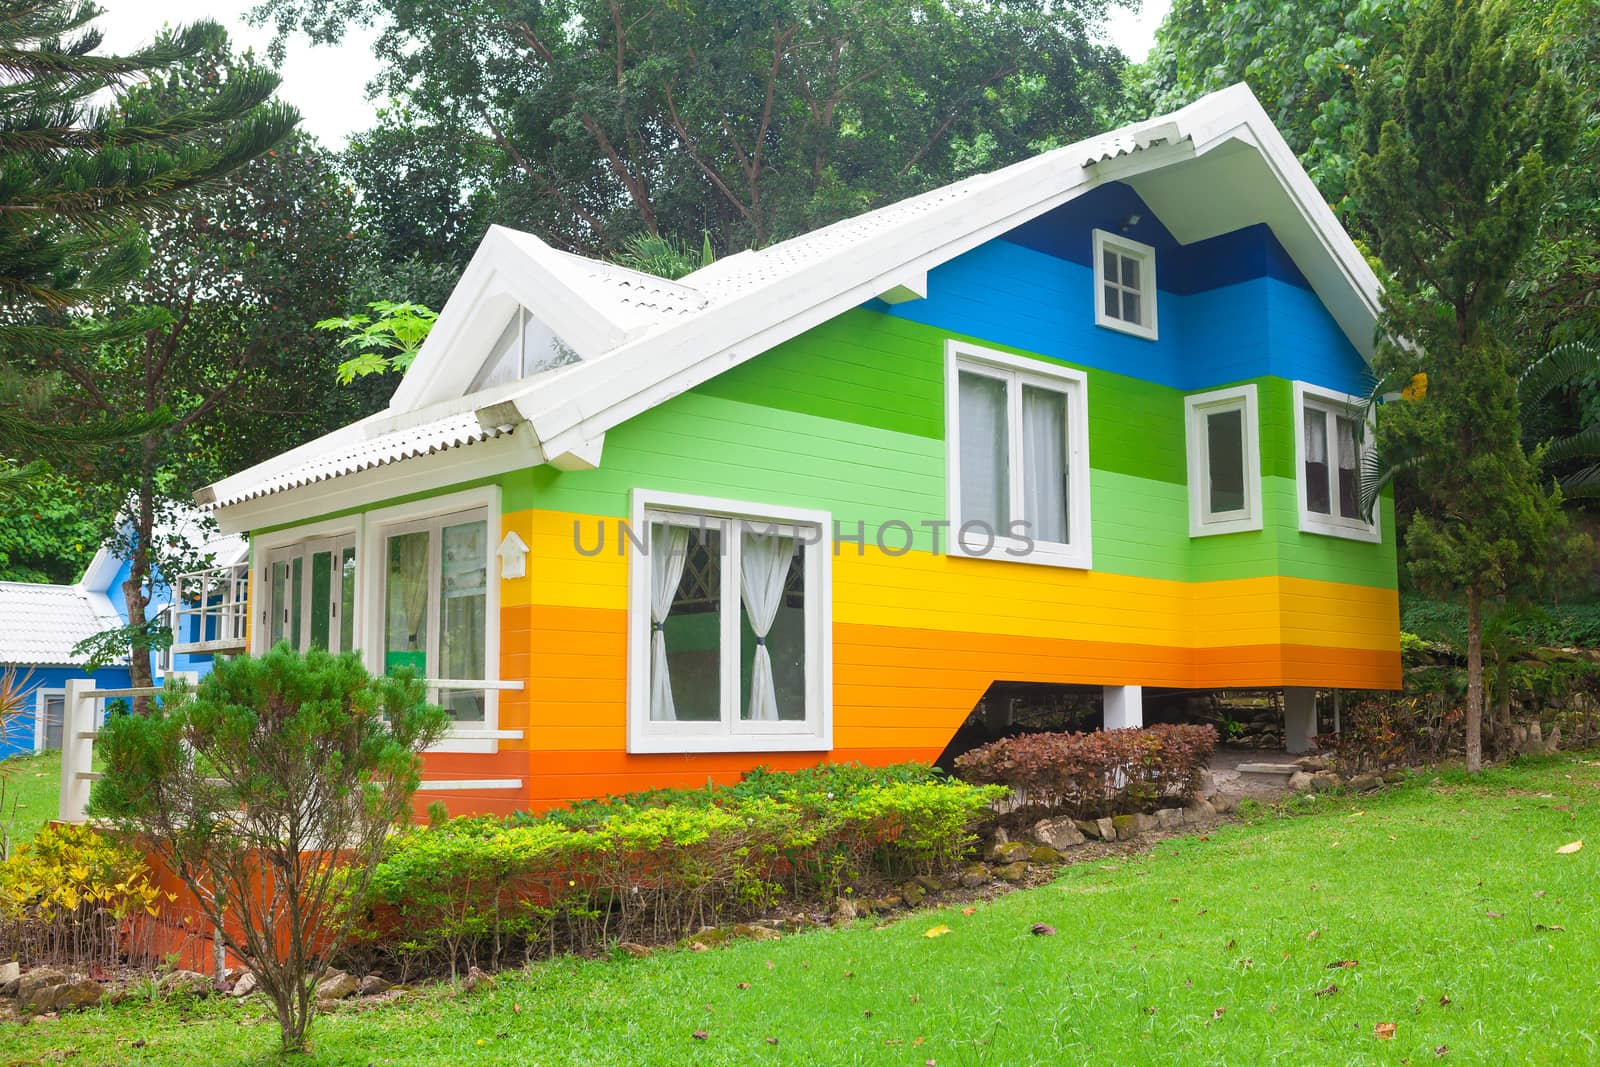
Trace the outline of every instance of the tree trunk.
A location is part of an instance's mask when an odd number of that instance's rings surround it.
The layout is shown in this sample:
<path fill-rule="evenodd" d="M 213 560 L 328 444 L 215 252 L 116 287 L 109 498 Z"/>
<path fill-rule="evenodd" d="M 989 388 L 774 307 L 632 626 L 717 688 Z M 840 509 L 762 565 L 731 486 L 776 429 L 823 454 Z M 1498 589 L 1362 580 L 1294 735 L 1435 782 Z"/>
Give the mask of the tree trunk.
<path fill-rule="evenodd" d="M 1467 590 L 1467 673 L 1468 677 L 1465 728 L 1466 767 L 1469 773 L 1476 773 L 1482 769 L 1482 736 L 1483 686 L 1481 594 L 1475 587 Z"/>

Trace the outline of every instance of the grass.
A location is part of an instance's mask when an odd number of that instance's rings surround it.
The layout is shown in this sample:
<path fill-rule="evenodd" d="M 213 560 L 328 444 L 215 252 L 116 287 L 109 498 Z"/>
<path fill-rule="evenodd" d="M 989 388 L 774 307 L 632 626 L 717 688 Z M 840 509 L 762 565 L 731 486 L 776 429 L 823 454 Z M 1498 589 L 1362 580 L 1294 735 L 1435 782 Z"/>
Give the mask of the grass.
<path fill-rule="evenodd" d="M 16 757 L 0 762 L 0 829 L 14 841 L 29 838 L 49 821 L 57 817 L 59 803 L 61 755 L 59 751 L 47 751 L 36 755 Z"/>
<path fill-rule="evenodd" d="M 1423 776 L 1379 796 L 1319 798 L 1141 853 L 1068 867 L 1054 883 L 979 906 L 918 913 L 881 928 L 867 923 L 703 952 L 667 951 L 646 959 L 544 962 L 469 995 L 440 987 L 380 1008 L 341 1011 L 315 1023 L 315 1055 L 290 1062 L 341 1065 L 871 1064 L 914 1065 L 1373 1063 L 1581 1064 L 1600 1061 L 1592 988 L 1600 966 L 1600 765 L 1558 756 L 1492 771 L 1469 783 L 1459 772 Z M 3 1064 L 244 1064 L 270 1062 L 276 1032 L 263 1001 L 178 1007 L 124 1004 L 0 1031 Z M 1575 855 L 1558 855 L 1557 847 L 1586 837 L 1592 844 Z M 1036 921 L 1053 925 L 1057 936 L 1032 936 Z M 1393 1023 L 1393 1040 L 1381 1040 L 1374 1028 Z"/>

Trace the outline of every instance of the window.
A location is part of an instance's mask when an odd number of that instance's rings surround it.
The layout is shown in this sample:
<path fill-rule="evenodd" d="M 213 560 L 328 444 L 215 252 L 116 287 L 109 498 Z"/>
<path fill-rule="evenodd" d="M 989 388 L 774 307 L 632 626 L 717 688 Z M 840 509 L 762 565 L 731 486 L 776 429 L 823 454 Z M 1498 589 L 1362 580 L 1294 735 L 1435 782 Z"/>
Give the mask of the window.
<path fill-rule="evenodd" d="M 316 648 L 334 652 L 352 651 L 355 604 L 356 551 L 354 535 L 303 541 L 273 550 L 267 554 L 267 601 L 263 616 L 269 648 L 285 640 L 298 652 Z"/>
<path fill-rule="evenodd" d="M 422 519 L 387 527 L 382 532 L 384 578 L 381 602 L 383 671 L 407 667 L 424 677 L 452 681 L 481 681 L 490 678 L 487 652 L 489 533 L 485 511 L 476 510 Z M 441 688 L 431 696 L 458 722 L 479 724 L 486 722 L 486 696 L 482 690 Z"/>
<path fill-rule="evenodd" d="M 636 493 L 630 532 L 630 594 L 629 751 L 636 752 L 770 751 L 825 750 L 831 747 L 830 626 L 831 520 L 828 515 L 675 495 Z"/>
<path fill-rule="evenodd" d="M 155 654 L 154 670 L 158 675 L 173 669 L 173 644 L 181 642 L 183 638 L 175 629 L 176 614 L 173 605 L 168 605 L 160 610 L 157 615 L 157 626 L 170 634 L 170 642 L 164 647 L 158 649 Z"/>
<path fill-rule="evenodd" d="M 1257 395 L 1256 385 L 1248 385 L 1193 395 L 1185 398 L 1191 537 L 1197 537 L 1262 529 L 1261 487 Z"/>
<path fill-rule="evenodd" d="M 950 529 L 946 543 L 953 554 L 1087 568 L 1090 564 L 1088 449 L 1084 374 L 1059 365 L 953 342 L 947 346 L 946 385 L 947 482 Z"/>
<path fill-rule="evenodd" d="M 1093 232 L 1096 324 L 1152 340 L 1157 338 L 1155 251 L 1151 246 L 1098 229 Z"/>
<path fill-rule="evenodd" d="M 471 392 L 522 379 L 553 368 L 578 362 L 579 358 L 576 352 L 544 324 L 519 306 L 496 341 L 488 357 L 469 387 Z"/>
<path fill-rule="evenodd" d="M 1358 398 L 1297 382 L 1294 387 L 1296 444 L 1298 457 L 1297 472 L 1301 531 L 1377 542 L 1382 537 L 1376 524 L 1362 518 L 1359 495 L 1359 461 L 1369 435 L 1361 420 Z"/>

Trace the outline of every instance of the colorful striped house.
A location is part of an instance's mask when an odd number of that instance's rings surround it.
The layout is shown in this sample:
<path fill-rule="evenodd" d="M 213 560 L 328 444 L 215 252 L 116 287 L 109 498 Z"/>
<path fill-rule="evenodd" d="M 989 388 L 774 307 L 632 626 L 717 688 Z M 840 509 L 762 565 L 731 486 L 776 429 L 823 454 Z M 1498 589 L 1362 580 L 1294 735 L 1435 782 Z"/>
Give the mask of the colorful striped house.
<path fill-rule="evenodd" d="M 1315 689 L 1398 687 L 1400 666 L 1392 504 L 1363 520 L 1354 489 L 1377 280 L 1253 97 L 1241 84 L 1179 110 L 666 281 L 552 249 L 534 236 L 497 228 L 488 233 L 387 410 L 202 490 L 197 502 L 251 541 L 251 648 L 280 641 L 362 651 L 373 669 L 416 666 L 457 718 L 456 730 L 428 759 L 429 788 L 457 810 L 506 811 L 645 787 L 723 781 L 756 764 L 936 759 L 992 683 L 1003 681 L 1103 686 L 1107 726 L 1140 723 L 1142 688 L 1284 688 L 1291 749 L 1310 743 Z"/>

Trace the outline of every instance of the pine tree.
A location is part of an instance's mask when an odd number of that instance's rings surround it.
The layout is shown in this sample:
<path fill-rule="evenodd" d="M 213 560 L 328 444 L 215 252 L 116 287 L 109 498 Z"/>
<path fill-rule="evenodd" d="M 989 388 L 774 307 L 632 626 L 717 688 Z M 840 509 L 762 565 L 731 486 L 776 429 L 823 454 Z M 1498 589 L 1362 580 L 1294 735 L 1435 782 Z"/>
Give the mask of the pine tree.
<path fill-rule="evenodd" d="M 1542 485 L 1521 441 L 1514 354 L 1496 322 L 1518 261 L 1532 244 L 1549 189 L 1549 172 L 1570 153 L 1578 127 L 1564 82 L 1539 63 L 1526 45 L 1510 37 L 1506 8 L 1479 0 L 1431 0 L 1406 27 L 1401 77 L 1375 79 L 1364 96 L 1363 149 L 1356 163 L 1353 190 L 1371 232 L 1372 246 L 1389 272 L 1377 369 L 1391 384 L 1415 383 L 1380 419 L 1379 442 L 1385 466 L 1410 469 L 1417 509 L 1407 532 L 1408 569 L 1423 588 L 1464 592 L 1468 609 L 1467 766 L 1480 769 L 1483 696 L 1482 621 L 1485 601 L 1538 578 L 1562 529 L 1558 493 Z"/>
<path fill-rule="evenodd" d="M 33 414 L 48 405 L 53 379 L 30 370 L 30 354 L 58 353 L 134 337 L 158 324 L 159 312 L 108 323 L 72 310 L 118 290 L 140 274 L 148 258 L 143 224 L 153 215 L 171 209 L 192 192 L 229 175 L 282 140 L 299 120 L 293 109 L 267 101 L 278 84 L 275 74 L 258 69 L 245 72 L 199 100 L 178 101 L 149 94 L 128 98 L 125 87 L 226 46 L 222 27 L 206 21 L 166 35 L 147 48 L 122 56 L 96 55 L 102 36 L 91 24 L 101 9 L 83 0 L 0 0 L 0 362 L 7 373 L 0 382 L 0 501 L 27 475 L 9 462 L 14 456 L 72 450 L 141 431 L 162 421 L 161 411 L 130 412 L 72 428 L 42 423 Z"/>

